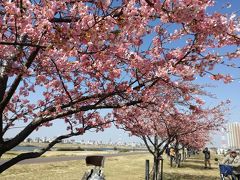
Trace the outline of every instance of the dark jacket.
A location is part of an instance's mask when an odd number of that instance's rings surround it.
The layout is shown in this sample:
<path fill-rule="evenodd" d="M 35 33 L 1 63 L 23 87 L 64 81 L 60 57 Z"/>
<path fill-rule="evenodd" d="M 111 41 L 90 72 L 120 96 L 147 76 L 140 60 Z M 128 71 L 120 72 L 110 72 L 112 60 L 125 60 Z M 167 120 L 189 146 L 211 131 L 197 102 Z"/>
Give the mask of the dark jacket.
<path fill-rule="evenodd" d="M 211 152 L 207 149 L 204 149 L 203 151 L 205 158 L 206 159 L 210 159 L 211 158 L 210 153 Z"/>

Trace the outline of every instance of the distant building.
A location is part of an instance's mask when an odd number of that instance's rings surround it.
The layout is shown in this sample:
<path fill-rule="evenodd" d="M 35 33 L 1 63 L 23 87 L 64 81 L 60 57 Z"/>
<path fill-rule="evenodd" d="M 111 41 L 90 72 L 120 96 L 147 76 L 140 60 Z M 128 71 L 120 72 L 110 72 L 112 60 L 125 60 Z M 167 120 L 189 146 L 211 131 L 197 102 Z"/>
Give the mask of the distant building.
<path fill-rule="evenodd" d="M 42 143 L 43 142 L 41 138 L 37 137 L 34 139 L 34 142 L 38 143 Z"/>
<path fill-rule="evenodd" d="M 227 149 L 228 147 L 228 143 L 227 136 L 226 132 L 224 128 L 222 128 L 220 132 L 221 133 L 221 137 L 220 146 L 217 147 L 220 147 L 222 149 Z"/>
<path fill-rule="evenodd" d="M 33 142 L 33 139 L 31 138 L 26 138 L 24 141 L 24 142 L 29 143 Z"/>
<path fill-rule="evenodd" d="M 231 148 L 235 148 L 240 149 L 240 123 L 234 122 L 236 123 L 229 123 L 227 126 L 227 131 L 228 147 Z"/>

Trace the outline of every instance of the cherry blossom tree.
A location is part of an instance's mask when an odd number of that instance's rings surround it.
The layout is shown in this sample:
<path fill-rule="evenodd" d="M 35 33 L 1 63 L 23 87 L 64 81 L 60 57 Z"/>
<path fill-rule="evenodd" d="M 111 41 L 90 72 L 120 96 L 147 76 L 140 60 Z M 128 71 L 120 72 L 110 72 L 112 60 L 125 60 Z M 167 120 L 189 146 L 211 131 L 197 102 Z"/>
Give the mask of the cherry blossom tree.
<path fill-rule="evenodd" d="M 201 127 L 195 131 L 190 131 L 179 136 L 178 135 L 176 136 L 174 141 L 172 144 L 173 147 L 176 155 L 175 156 L 175 161 L 176 167 L 180 167 L 181 160 L 184 160 L 185 150 L 186 146 L 189 149 L 196 151 L 198 151 L 203 148 L 206 144 L 210 142 L 211 139 L 210 136 L 213 132 L 219 129 L 219 127 L 223 125 L 224 122 L 222 122 L 222 124 L 218 124 L 218 126 L 213 128 L 214 127 L 204 128 Z M 179 151 L 182 150 L 182 153 Z M 182 156 L 184 157 L 181 157 Z M 171 163 L 172 165 L 172 162 Z"/>
<path fill-rule="evenodd" d="M 144 105 L 132 106 L 114 110 L 114 117 L 116 118 L 117 126 L 118 127 L 130 132 L 133 135 L 140 137 L 145 144 L 148 150 L 153 156 L 154 165 L 153 168 L 153 179 L 157 179 L 159 171 L 159 160 L 166 149 L 170 144 L 174 145 L 176 155 L 175 159 L 178 166 L 180 165 L 179 149 L 179 145 L 186 146 L 190 146 L 196 148 L 202 148 L 208 141 L 210 132 L 219 130 L 225 122 L 224 116 L 226 112 L 225 103 L 222 103 L 215 107 L 211 108 L 203 108 L 204 102 L 198 97 L 193 96 L 197 94 L 205 94 L 204 91 L 199 90 L 196 86 L 191 88 L 192 90 L 191 94 L 187 94 L 188 100 L 188 101 L 185 100 L 186 94 L 179 94 L 174 87 L 171 92 L 168 87 L 165 95 L 162 87 L 157 94 L 155 91 L 155 99 L 153 99 L 147 105 L 145 101 Z M 188 88 L 192 86 L 188 84 Z"/>
<path fill-rule="evenodd" d="M 191 90 L 187 87 L 181 89 L 175 80 L 188 81 L 194 80 L 197 75 L 203 75 L 213 69 L 216 64 L 223 63 L 223 57 L 234 59 L 239 57 L 238 45 L 240 41 L 239 36 L 239 24 L 237 18 L 233 15 L 229 16 L 216 12 L 211 14 L 207 13 L 207 8 L 214 5 L 214 0 L 184 0 L 180 1 L 166 0 L 98 0 L 64 0 L 60 1 L 54 0 L 9 0 L 0 2 L 0 138 L 0 157 L 5 153 L 19 144 L 35 130 L 42 127 L 51 127 L 53 120 L 64 120 L 69 133 L 58 137 L 45 148 L 38 152 L 24 153 L 0 166 L 0 173 L 20 161 L 29 158 L 39 157 L 62 139 L 82 134 L 93 127 L 100 131 L 109 126 L 110 120 L 101 116 L 99 110 L 125 107 L 143 102 L 149 98 L 149 94 L 155 86 L 167 87 L 174 86 L 187 94 Z M 25 127 L 19 130 L 17 135 L 8 140 L 4 138 L 9 129 L 14 128 L 19 121 L 25 123 Z M 231 81 L 231 75 L 212 74 L 212 79 L 222 79 L 226 82 Z M 216 49 L 223 47 L 233 45 L 232 51 L 225 54 L 216 53 Z"/>

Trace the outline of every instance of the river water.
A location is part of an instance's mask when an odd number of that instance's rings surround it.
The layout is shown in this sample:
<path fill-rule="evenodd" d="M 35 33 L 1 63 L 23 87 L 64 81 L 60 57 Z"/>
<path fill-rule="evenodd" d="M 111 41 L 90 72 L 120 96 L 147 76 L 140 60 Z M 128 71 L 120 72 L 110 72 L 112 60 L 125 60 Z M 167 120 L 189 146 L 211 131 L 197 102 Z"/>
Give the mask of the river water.
<path fill-rule="evenodd" d="M 40 149 L 40 147 L 32 146 L 17 146 L 13 148 L 12 151 L 32 151 Z"/>
<path fill-rule="evenodd" d="M 132 151 L 130 150 L 137 151 L 141 151 L 144 149 L 130 149 L 132 148 L 127 149 L 117 148 L 117 149 L 113 147 L 111 148 L 107 147 L 105 148 L 103 147 L 99 148 L 96 147 L 92 148 L 84 148 L 84 151 L 106 151 L 121 150 L 119 151 L 123 150 L 127 150 Z M 33 146 L 17 146 L 13 148 L 12 151 L 32 151 L 41 149 L 41 147 Z"/>

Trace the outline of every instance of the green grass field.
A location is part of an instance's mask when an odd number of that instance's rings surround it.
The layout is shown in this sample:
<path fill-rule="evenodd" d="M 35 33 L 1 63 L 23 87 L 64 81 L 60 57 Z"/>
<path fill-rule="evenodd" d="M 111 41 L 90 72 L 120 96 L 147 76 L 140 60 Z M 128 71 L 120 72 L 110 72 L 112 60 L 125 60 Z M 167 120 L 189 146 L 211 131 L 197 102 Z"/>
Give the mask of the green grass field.
<path fill-rule="evenodd" d="M 86 166 L 84 160 L 79 161 L 70 161 L 40 164 L 32 164 L 16 165 L 11 168 L 3 173 L 0 177 L 1 180 L 53 180 L 79 180 L 83 176 L 84 172 L 91 167 Z M 135 155 L 123 156 L 107 158 L 105 161 L 104 173 L 107 180 L 144 180 L 145 164 L 145 160 L 149 159 L 151 164 L 152 160 L 152 156 L 147 153 L 142 155 Z M 212 169 L 203 169 L 203 161 L 201 156 L 196 156 L 188 159 L 182 163 L 182 167 L 178 168 L 170 168 L 169 162 L 165 156 L 164 163 L 164 180 L 191 180 L 195 179 L 198 180 L 215 180 L 219 179 L 219 173 L 218 168 L 216 163 L 212 159 Z"/>

